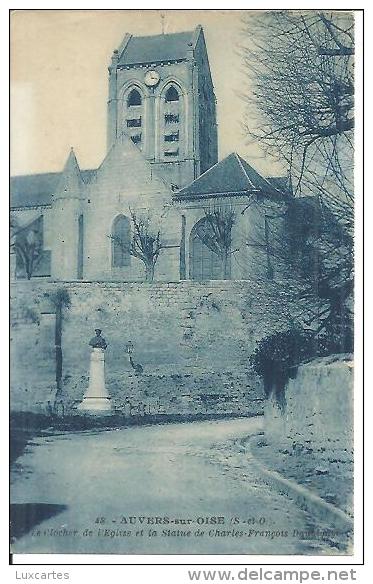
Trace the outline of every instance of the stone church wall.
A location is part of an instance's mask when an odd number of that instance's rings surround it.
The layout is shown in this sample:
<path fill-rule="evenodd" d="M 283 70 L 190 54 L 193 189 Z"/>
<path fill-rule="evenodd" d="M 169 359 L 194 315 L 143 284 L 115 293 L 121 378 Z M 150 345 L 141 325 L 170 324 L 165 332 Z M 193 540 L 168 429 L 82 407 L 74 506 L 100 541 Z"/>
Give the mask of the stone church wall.
<path fill-rule="evenodd" d="M 64 391 L 68 405 L 73 405 L 75 400 L 80 400 L 87 385 L 90 349 L 88 343 L 96 328 L 101 328 L 108 343 L 106 354 L 106 374 L 108 388 L 117 408 L 136 407 L 140 402 L 154 411 L 244 412 L 261 410 L 263 394 L 260 382 L 249 369 L 248 360 L 257 340 L 274 330 L 288 327 L 290 322 L 287 299 L 269 286 L 264 291 L 256 282 L 242 281 L 211 281 L 204 283 L 184 282 L 164 284 L 65 282 L 53 283 L 31 282 L 16 282 L 12 287 L 12 407 L 16 409 L 41 410 L 54 396 L 54 315 L 49 296 L 59 287 L 68 290 L 72 307 L 64 310 L 63 331 L 63 371 Z M 143 365 L 143 375 L 136 377 L 127 360 L 126 345 L 130 339 L 134 345 L 134 361 Z"/>
<path fill-rule="evenodd" d="M 131 281 L 144 280 L 144 271 L 142 262 L 131 255 L 129 265 L 118 269 L 112 267 L 111 254 L 112 243 L 111 236 L 113 223 L 118 215 L 123 215 L 130 219 L 131 210 L 135 212 L 138 218 L 143 216 L 149 217 L 151 230 L 156 233 L 159 229 L 168 246 L 173 246 L 162 250 L 156 268 L 156 280 L 175 280 L 179 278 L 179 267 L 178 263 L 181 219 L 176 212 L 164 207 L 171 199 L 171 193 L 164 182 L 143 159 L 142 155 L 129 139 L 123 138 L 123 143 L 118 142 L 106 158 L 102 166 L 98 170 L 94 179 L 86 188 L 87 201 L 84 217 L 84 279 Z"/>

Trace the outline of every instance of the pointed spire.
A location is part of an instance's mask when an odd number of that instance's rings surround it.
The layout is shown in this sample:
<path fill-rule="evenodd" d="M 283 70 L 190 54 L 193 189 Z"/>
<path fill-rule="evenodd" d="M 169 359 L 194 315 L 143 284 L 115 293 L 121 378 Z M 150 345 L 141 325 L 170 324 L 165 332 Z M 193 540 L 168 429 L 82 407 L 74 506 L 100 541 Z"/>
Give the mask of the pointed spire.
<path fill-rule="evenodd" d="M 73 147 L 72 146 L 60 178 L 58 184 L 55 195 L 67 197 L 80 197 L 81 191 L 84 184 L 81 174 L 79 166 Z"/>

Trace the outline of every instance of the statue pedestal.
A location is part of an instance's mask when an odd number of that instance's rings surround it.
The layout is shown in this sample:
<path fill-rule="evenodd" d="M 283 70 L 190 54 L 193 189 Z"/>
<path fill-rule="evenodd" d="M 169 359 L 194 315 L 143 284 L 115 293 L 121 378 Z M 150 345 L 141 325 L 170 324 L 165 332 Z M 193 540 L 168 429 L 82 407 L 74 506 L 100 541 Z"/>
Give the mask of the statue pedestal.
<path fill-rule="evenodd" d="M 108 412 L 111 411 L 112 407 L 109 395 L 105 385 L 105 371 L 104 350 L 99 348 L 93 348 L 91 355 L 89 383 L 88 388 L 84 396 L 82 401 L 78 406 L 78 410 L 94 413 Z"/>

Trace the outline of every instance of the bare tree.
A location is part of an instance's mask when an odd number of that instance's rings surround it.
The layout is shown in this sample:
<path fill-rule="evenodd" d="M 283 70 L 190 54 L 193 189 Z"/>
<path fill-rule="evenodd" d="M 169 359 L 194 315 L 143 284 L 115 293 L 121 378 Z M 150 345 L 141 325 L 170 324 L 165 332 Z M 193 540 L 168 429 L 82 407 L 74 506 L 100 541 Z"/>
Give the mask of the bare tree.
<path fill-rule="evenodd" d="M 160 229 L 155 226 L 155 220 L 151 215 L 149 211 L 138 214 L 134 211 L 130 209 L 130 213 L 132 225 L 132 236 L 128 242 L 121 239 L 121 237 L 114 235 L 109 236 L 114 242 L 118 244 L 123 251 L 141 260 L 145 268 L 145 280 L 151 283 L 154 279 L 154 273 L 156 264 L 161 250 L 166 247 L 162 242 Z"/>
<path fill-rule="evenodd" d="M 223 279 L 230 279 L 230 257 L 233 252 L 232 247 L 232 229 L 235 222 L 235 211 L 232 205 L 217 204 L 205 208 L 205 221 L 200 223 L 197 227 L 197 234 L 204 244 L 211 250 L 218 255 L 221 262 Z"/>
<path fill-rule="evenodd" d="M 263 12 L 247 18 L 245 24 L 245 40 L 242 49 L 250 86 L 244 97 L 248 107 L 245 128 L 249 137 L 259 142 L 265 151 L 283 161 L 290 172 L 295 195 L 304 194 L 317 195 L 322 203 L 338 214 L 338 219 L 351 229 L 353 224 L 353 155 L 354 97 L 353 59 L 354 55 L 353 15 L 347 12 L 287 11 Z"/>
<path fill-rule="evenodd" d="M 154 226 L 150 213 L 137 215 L 132 209 L 130 213 L 133 226 L 133 234 L 131 242 L 130 251 L 131 255 L 141 260 L 145 267 L 145 278 L 148 283 L 154 281 L 154 274 L 155 266 L 161 250 L 165 247 L 161 240 L 161 231 Z"/>
<path fill-rule="evenodd" d="M 316 333 L 334 334 L 333 329 L 350 331 L 352 319 L 353 263 L 353 158 L 354 90 L 353 62 L 354 54 L 353 15 L 347 12 L 295 11 L 262 12 L 246 19 L 243 55 L 250 86 L 244 98 L 247 104 L 246 131 L 249 138 L 259 142 L 264 152 L 276 158 L 288 169 L 294 196 L 276 216 L 265 201 L 251 203 L 260 207 L 265 228 L 247 239 L 248 246 L 261 248 L 281 276 L 295 281 L 294 301 L 300 302 L 300 317 L 304 324 L 312 326 Z M 283 216 L 284 230 L 274 228 L 277 219 Z"/>
<path fill-rule="evenodd" d="M 30 280 L 41 260 L 43 256 L 43 246 L 42 235 L 38 227 L 35 222 L 24 227 L 19 226 L 17 219 L 15 217 L 11 217 L 10 224 L 10 243 L 11 251 L 14 251 L 17 259 L 24 268 L 27 279 Z"/>
<path fill-rule="evenodd" d="M 346 230 L 337 220 L 333 213 L 324 209 L 316 197 L 298 197 L 276 207 L 264 198 L 251 203 L 259 212 L 260 221 L 254 226 L 246 240 L 247 246 L 261 253 L 254 255 L 252 274 L 265 286 L 269 279 L 273 279 L 279 291 L 281 287 L 287 294 L 291 293 L 292 311 L 297 323 L 314 332 L 316 336 L 325 338 L 333 351 L 347 351 L 351 349 L 352 339 L 352 311 L 353 269 L 352 238 Z"/>

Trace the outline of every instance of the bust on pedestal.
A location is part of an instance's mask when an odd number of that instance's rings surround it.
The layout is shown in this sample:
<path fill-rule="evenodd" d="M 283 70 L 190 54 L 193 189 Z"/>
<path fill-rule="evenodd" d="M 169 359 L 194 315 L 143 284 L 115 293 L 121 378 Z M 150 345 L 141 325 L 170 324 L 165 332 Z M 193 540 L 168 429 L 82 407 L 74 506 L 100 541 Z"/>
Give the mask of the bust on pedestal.
<path fill-rule="evenodd" d="M 92 348 L 90 363 L 89 385 L 81 403 L 78 405 L 78 409 L 93 413 L 107 412 L 112 409 L 109 395 L 105 385 L 105 351 L 107 347 L 107 343 L 101 335 L 101 329 L 95 329 L 96 336 L 89 341 L 89 344 Z"/>

